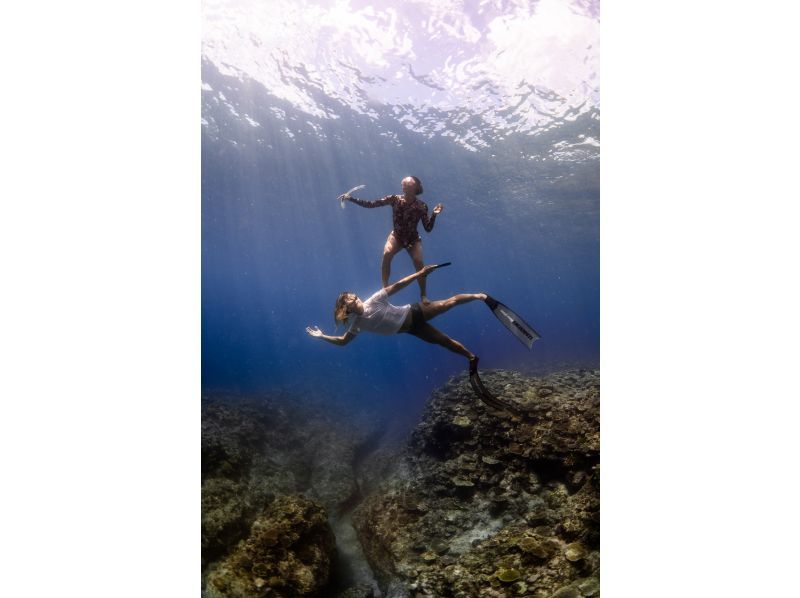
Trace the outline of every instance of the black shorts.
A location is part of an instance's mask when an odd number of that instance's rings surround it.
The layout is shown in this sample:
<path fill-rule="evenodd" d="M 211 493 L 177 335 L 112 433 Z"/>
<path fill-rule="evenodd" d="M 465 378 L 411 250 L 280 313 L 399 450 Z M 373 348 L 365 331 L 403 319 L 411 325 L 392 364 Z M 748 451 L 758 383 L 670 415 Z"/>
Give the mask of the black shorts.
<path fill-rule="evenodd" d="M 411 322 L 409 328 L 405 332 L 412 334 L 416 334 L 423 326 L 425 322 L 425 319 L 423 314 L 421 304 L 416 303 L 411 305 L 410 311 L 411 315 Z"/>

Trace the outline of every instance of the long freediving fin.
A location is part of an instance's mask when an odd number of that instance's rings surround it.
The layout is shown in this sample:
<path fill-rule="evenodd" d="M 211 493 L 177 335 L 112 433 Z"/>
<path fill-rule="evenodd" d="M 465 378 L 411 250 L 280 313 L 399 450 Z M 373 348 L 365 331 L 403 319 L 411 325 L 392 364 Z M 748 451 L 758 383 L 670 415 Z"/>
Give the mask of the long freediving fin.
<path fill-rule="evenodd" d="M 520 317 L 504 304 L 487 295 L 485 302 L 489 306 L 493 313 L 506 328 L 525 345 L 530 349 L 535 341 L 542 337 L 541 335 Z"/>
<path fill-rule="evenodd" d="M 520 410 L 510 403 L 499 398 L 490 393 L 483 384 L 477 372 L 477 370 L 469 374 L 470 383 L 474 391 L 480 400 L 490 407 L 495 409 L 507 411 L 514 414 L 520 414 Z"/>

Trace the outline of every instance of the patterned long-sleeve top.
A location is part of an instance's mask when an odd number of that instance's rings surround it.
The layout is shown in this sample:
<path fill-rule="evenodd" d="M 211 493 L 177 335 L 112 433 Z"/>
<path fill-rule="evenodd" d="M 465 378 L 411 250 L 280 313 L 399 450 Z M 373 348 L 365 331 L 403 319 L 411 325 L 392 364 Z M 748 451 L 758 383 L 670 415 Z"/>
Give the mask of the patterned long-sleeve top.
<path fill-rule="evenodd" d="M 374 201 L 362 200 L 351 196 L 350 201 L 362 207 L 372 208 L 391 205 L 393 213 L 393 231 L 395 236 L 404 247 L 410 247 L 420 239 L 417 229 L 417 224 L 421 219 L 424 229 L 428 232 L 432 232 L 437 214 L 428 215 L 428 206 L 418 198 L 412 202 L 408 202 L 400 195 L 390 195 Z"/>

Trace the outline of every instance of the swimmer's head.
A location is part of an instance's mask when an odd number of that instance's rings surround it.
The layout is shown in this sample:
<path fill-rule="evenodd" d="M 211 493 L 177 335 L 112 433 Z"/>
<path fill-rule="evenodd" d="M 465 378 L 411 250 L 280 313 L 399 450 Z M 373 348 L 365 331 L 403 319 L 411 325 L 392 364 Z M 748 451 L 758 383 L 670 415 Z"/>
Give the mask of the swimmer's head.
<path fill-rule="evenodd" d="M 410 192 L 416 195 L 421 195 L 423 192 L 423 187 L 421 183 L 420 179 L 415 176 L 406 176 L 401 182 L 403 193 Z"/>
<path fill-rule="evenodd" d="M 363 309 L 359 309 L 362 304 L 359 298 L 354 293 L 348 292 L 341 292 L 335 303 L 334 314 L 334 318 L 337 325 L 346 320 L 351 313 L 362 313 Z"/>

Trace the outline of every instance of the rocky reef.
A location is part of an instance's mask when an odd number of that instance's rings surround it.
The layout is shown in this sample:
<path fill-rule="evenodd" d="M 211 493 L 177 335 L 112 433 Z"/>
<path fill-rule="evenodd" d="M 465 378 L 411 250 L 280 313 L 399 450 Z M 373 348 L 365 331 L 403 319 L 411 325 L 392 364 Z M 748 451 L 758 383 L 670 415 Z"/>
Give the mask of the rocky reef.
<path fill-rule="evenodd" d="M 432 394 L 425 412 L 410 433 L 387 435 L 387 423 L 377 411 L 354 413 L 350 404 L 337 409 L 326 399 L 289 400 L 285 397 L 204 397 L 202 408 L 202 530 L 203 594 L 209 598 L 225 596 L 327 596 L 349 598 L 448 596 L 519 596 L 568 598 L 599 596 L 599 373 L 591 370 L 570 370 L 531 378 L 512 371 L 482 372 L 485 385 L 501 398 L 519 407 L 520 415 L 496 411 L 478 400 L 465 376 L 457 376 Z"/>
<path fill-rule="evenodd" d="M 270 504 L 252 525 L 249 536 L 209 575 L 207 586 L 207 595 L 212 598 L 231 596 L 249 597 L 266 596 L 304 596 L 317 595 L 328 586 L 331 574 L 331 565 L 335 557 L 335 538 L 328 523 L 326 511 L 319 504 L 301 497 L 280 497 Z"/>
<path fill-rule="evenodd" d="M 455 378 L 436 392 L 387 481 L 361 504 L 352 517 L 364 552 L 383 590 L 390 596 L 522 596 L 562 598 L 599 595 L 599 372 L 577 369 L 538 378 L 526 378 L 514 372 L 498 371 L 483 373 L 484 384 L 502 398 L 519 406 L 523 416 L 498 412 L 477 401 L 465 376 Z"/>
<path fill-rule="evenodd" d="M 374 462 L 373 447 L 384 435 L 386 424 L 375 412 L 344 410 L 321 398 L 270 396 L 251 398 L 217 395 L 204 397 L 202 404 L 202 541 L 203 591 L 205 596 L 326 596 L 334 585 L 356 597 L 371 596 L 374 580 L 346 515 L 361 500 L 362 488 L 371 489 L 358 465 L 369 462 L 373 471 L 381 469 Z"/>

